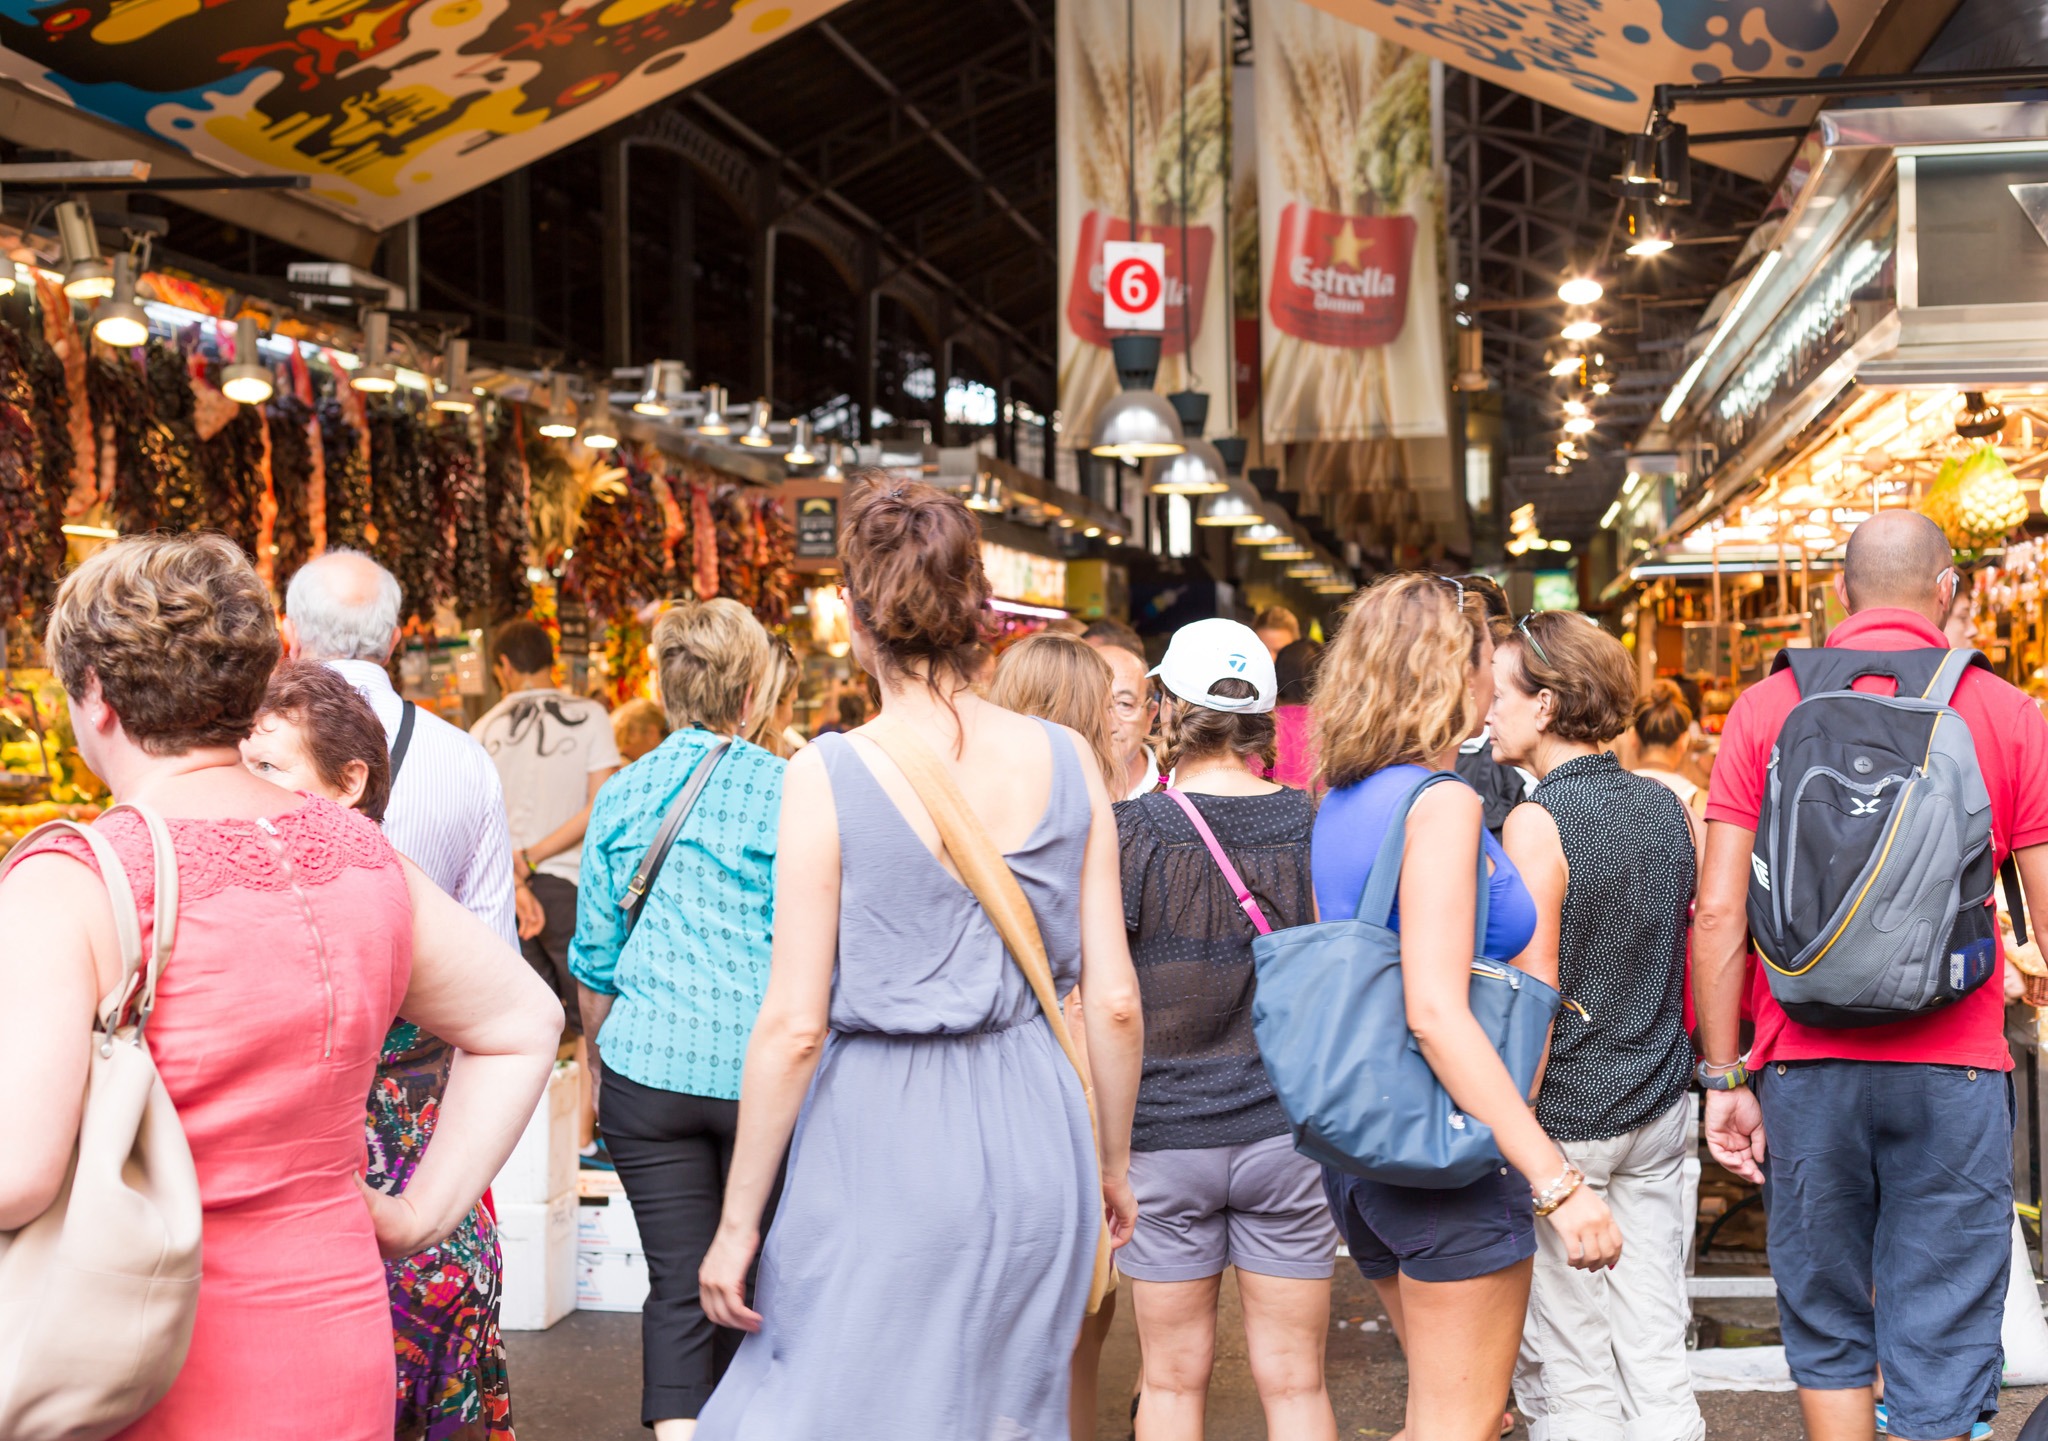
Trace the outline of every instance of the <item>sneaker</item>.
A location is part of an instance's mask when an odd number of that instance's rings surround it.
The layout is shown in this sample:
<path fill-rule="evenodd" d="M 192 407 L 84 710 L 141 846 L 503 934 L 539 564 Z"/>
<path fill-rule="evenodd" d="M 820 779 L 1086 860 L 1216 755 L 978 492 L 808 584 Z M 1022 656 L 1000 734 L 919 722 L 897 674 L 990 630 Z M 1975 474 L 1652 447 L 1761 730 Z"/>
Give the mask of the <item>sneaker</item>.
<path fill-rule="evenodd" d="M 1993 1430 L 1990 1421 L 1980 1420 L 1973 1424 L 1970 1434 L 1970 1441 L 1991 1441 Z M 1877 1434 L 1888 1435 L 1888 1417 L 1886 1407 L 1881 1402 L 1875 1406 Z"/>
<path fill-rule="evenodd" d="M 616 1169 L 610 1157 L 601 1136 L 579 1152 L 579 1168 L 612 1171 Z"/>

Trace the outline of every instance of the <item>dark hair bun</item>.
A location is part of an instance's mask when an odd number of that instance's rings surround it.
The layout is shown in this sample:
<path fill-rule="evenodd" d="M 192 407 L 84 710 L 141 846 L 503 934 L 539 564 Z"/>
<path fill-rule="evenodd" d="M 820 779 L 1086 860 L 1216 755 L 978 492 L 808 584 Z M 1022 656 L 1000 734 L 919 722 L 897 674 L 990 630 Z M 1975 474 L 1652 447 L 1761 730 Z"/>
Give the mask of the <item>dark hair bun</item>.
<path fill-rule="evenodd" d="M 1639 739 L 1648 745 L 1667 746 L 1674 744 L 1688 732 L 1694 720 L 1694 716 L 1679 685 L 1669 679 L 1659 679 L 1652 684 L 1646 707 L 1634 727 Z"/>
<path fill-rule="evenodd" d="M 974 648 L 983 641 L 990 590 L 981 559 L 979 526 L 958 497 L 925 484 L 876 476 L 856 480 L 849 491 L 839 550 L 849 601 L 857 620 L 885 659 L 898 666 L 921 660 L 930 665 L 934 682 L 946 670 L 964 684 L 972 675 Z"/>

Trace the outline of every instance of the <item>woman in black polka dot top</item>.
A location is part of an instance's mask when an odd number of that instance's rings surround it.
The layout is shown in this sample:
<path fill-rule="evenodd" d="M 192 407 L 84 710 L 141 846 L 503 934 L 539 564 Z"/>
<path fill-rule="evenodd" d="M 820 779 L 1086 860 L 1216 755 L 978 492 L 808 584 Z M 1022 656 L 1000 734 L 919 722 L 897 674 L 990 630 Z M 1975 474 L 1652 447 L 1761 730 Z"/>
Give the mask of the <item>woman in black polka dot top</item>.
<path fill-rule="evenodd" d="M 1521 1410 L 1553 1435 L 1630 1433 L 1699 1441 L 1705 1430 L 1692 1390 L 1684 1340 L 1689 1308 L 1682 1267 L 1687 1187 L 1695 1181 L 1689 1094 L 1695 1055 L 1682 1025 L 1687 921 L 1695 884 L 1695 851 L 1685 808 L 1667 785 L 1623 770 L 1607 745 L 1633 722 L 1639 709 L 1635 659 L 1618 641 L 1577 612 L 1528 615 L 1496 648 L 1492 731 L 1497 759 L 1530 769 L 1541 784 L 1508 818 L 1502 839 L 1536 903 L 1538 926 L 1530 950 L 1554 952 L 1562 996 L 1535 1105 L 1538 1121 L 1610 1207 L 1627 1246 L 1621 1264 L 1602 1273 L 1572 1270 L 1553 1233 L 1539 1229 L 1539 1248 L 1515 1389 Z"/>

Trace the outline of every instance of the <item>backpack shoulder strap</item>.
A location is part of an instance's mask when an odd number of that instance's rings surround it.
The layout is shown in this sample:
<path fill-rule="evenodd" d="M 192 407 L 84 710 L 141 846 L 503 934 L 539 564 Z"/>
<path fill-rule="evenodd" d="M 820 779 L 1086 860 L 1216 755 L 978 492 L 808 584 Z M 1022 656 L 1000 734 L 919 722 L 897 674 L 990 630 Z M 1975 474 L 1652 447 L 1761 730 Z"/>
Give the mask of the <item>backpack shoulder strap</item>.
<path fill-rule="evenodd" d="M 1933 699 L 1946 704 L 1964 670 L 1974 664 L 1990 668 L 1979 652 L 1930 648 L 1894 651 L 1863 651 L 1829 648 L 1787 648 L 1781 650 L 1773 662 L 1771 673 L 1791 669 L 1802 699 L 1825 693 L 1850 690 L 1857 680 L 1869 675 L 1893 678 L 1900 696 Z"/>
<path fill-rule="evenodd" d="M 1952 704 L 1954 693 L 1964 674 L 1972 667 L 1979 667 L 1992 674 L 1988 660 L 1976 649 L 1952 650 L 1942 652 L 1932 679 L 1923 692 L 1923 697 L 1946 706 Z"/>

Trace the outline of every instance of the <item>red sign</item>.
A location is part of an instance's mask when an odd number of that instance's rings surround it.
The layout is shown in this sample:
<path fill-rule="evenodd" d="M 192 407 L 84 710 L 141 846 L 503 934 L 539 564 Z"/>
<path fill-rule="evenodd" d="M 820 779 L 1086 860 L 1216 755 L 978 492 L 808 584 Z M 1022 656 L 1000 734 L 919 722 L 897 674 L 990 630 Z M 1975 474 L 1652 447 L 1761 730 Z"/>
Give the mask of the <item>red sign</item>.
<path fill-rule="evenodd" d="M 1162 281 L 1155 267 L 1142 259 L 1126 258 L 1110 269 L 1107 280 L 1107 293 L 1119 310 L 1139 314 L 1149 310 L 1159 301 Z"/>
<path fill-rule="evenodd" d="M 1410 268 L 1417 226 L 1409 215 L 1358 216 L 1333 213 L 1295 202 L 1282 209 L 1269 292 L 1269 311 L 1280 331 L 1314 343 L 1341 348 L 1366 348 L 1391 344 L 1405 325 Z"/>
<path fill-rule="evenodd" d="M 1189 226 L 1187 236 L 1192 275 L 1192 297 L 1184 277 L 1179 226 L 1140 225 L 1135 240 L 1162 244 L 1165 248 L 1165 321 L 1162 336 L 1162 354 L 1181 354 L 1189 337 L 1183 319 L 1186 305 L 1192 300 L 1192 335 L 1199 337 L 1215 236 L 1210 226 Z M 1082 217 L 1073 272 L 1066 301 L 1069 326 L 1080 340 L 1106 348 L 1114 335 L 1103 321 L 1105 287 L 1111 282 L 1103 263 L 1103 243 L 1133 239 L 1127 220 L 1092 210 Z"/>

